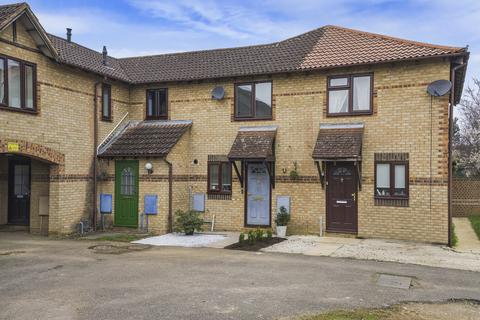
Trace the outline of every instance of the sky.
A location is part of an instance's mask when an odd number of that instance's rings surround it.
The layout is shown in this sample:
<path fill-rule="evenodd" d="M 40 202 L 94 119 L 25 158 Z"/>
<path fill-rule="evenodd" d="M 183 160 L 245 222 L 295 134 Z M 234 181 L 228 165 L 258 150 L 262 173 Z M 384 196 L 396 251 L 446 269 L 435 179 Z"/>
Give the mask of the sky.
<path fill-rule="evenodd" d="M 28 2 L 44 27 L 48 32 L 65 37 L 65 27 L 73 27 L 73 41 L 99 51 L 106 45 L 110 56 L 123 57 L 260 44 L 279 41 L 328 24 L 340 26 L 430 43 L 464 47 L 468 45 L 471 53 L 467 77 L 467 84 L 480 73 L 480 35 L 478 24 L 480 20 L 480 0 L 407 0 L 403 1 L 389 0 L 337 0 L 333 1 L 309 0 L 196 0 L 105 0 L 101 1 L 57 0 L 42 1 L 32 0 Z M 13 2 L 0 0 L 0 4 Z"/>

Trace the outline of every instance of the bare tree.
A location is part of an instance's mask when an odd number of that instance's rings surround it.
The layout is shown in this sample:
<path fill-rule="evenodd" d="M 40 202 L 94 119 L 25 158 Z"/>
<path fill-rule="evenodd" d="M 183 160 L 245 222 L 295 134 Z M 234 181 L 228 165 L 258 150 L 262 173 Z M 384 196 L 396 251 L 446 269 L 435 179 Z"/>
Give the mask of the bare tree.
<path fill-rule="evenodd" d="M 480 79 L 473 79 L 473 85 L 469 86 L 466 90 L 464 99 L 462 99 L 458 107 L 461 114 L 460 123 L 460 130 L 458 136 L 453 136 L 454 152 L 454 156 L 456 164 L 456 172 L 468 176 L 475 176 L 480 177 Z"/>

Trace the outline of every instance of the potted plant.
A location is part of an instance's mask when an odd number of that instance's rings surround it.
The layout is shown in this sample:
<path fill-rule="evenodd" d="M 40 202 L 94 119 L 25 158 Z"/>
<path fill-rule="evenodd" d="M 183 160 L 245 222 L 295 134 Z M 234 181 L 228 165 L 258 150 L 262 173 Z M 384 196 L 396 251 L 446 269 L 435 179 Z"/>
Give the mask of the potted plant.
<path fill-rule="evenodd" d="M 277 236 L 281 238 L 285 238 L 286 236 L 287 225 L 290 220 L 290 215 L 287 210 L 284 206 L 281 206 L 278 212 L 277 213 L 275 220 L 276 226 L 276 230 Z"/>
<path fill-rule="evenodd" d="M 176 232 L 183 232 L 187 235 L 193 235 L 195 231 L 202 231 L 203 220 L 201 216 L 201 212 L 190 210 L 187 211 L 177 210 L 175 214 L 175 221 L 174 228 Z"/>

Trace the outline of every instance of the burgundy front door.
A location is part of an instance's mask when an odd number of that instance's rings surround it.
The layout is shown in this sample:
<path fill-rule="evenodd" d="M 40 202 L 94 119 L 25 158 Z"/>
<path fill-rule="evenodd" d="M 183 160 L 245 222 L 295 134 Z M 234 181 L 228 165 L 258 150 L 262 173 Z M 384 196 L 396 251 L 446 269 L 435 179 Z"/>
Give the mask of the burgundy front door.
<path fill-rule="evenodd" d="M 356 201 L 357 195 L 357 184 L 354 163 L 342 162 L 338 162 L 336 163 L 331 163 L 327 165 L 327 214 L 326 218 L 327 222 L 327 231 L 355 233 L 357 232 L 357 205 Z"/>

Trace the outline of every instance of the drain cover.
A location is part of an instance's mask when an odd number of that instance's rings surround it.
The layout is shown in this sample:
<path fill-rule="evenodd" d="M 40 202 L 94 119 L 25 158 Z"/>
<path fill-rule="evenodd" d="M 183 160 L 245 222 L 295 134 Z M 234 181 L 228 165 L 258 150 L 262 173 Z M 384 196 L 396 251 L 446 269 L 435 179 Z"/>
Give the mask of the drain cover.
<path fill-rule="evenodd" d="M 377 280 L 377 285 L 385 287 L 388 287 L 404 289 L 409 289 L 411 285 L 412 281 L 412 277 L 402 276 L 384 274 L 380 274 Z"/>

